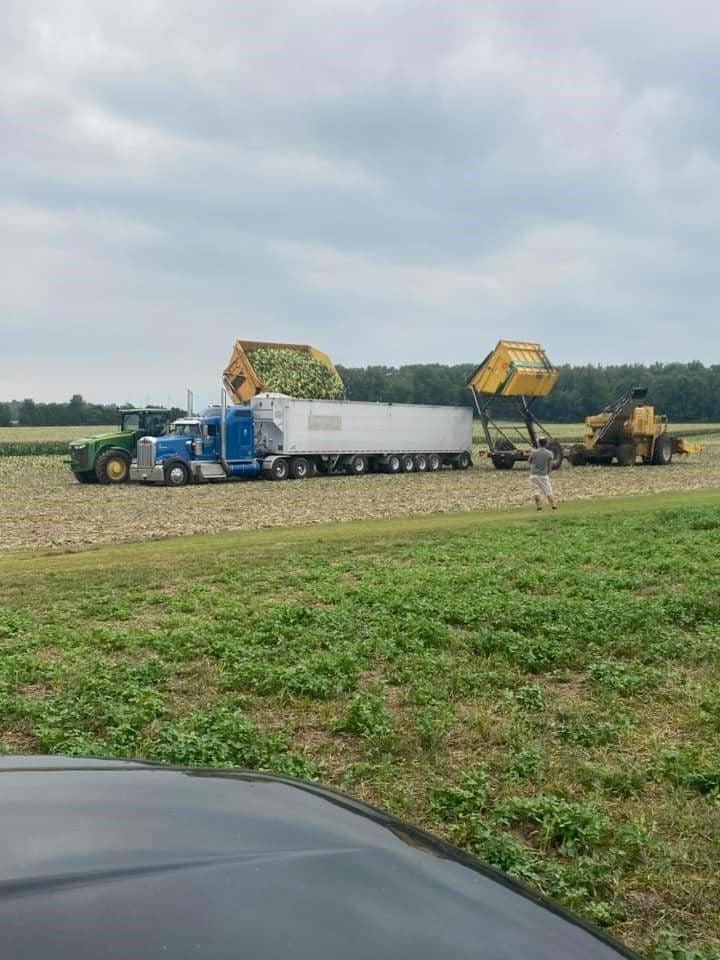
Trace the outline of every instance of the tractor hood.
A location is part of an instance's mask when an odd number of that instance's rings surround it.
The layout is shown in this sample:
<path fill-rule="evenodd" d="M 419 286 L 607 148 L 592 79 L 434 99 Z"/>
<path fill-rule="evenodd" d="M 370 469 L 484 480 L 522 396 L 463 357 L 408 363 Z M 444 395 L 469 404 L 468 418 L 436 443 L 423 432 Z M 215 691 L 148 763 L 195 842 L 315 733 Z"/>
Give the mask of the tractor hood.
<path fill-rule="evenodd" d="M 142 763 L 39 756 L 0 758 L 0 928 L 6 957 L 63 960 L 95 960 L 99 957 L 230 960 L 338 960 L 438 960 L 445 957 L 455 960 L 612 960 L 633 955 L 598 932 L 457 849 L 347 797 L 307 783 L 229 770 L 181 769 Z"/>
<path fill-rule="evenodd" d="M 90 444 L 102 444 L 110 442 L 116 442 L 120 439 L 132 435 L 118 430 L 112 432 L 97 434 L 72 440 L 69 446 L 75 446 L 81 444 L 89 445 Z"/>

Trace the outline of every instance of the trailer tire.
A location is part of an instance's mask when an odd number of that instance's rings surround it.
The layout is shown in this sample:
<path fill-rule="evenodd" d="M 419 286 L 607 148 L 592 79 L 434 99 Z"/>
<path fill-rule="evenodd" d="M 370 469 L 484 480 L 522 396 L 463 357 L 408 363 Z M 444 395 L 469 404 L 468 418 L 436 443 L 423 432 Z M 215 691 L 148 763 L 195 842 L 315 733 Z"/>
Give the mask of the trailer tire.
<path fill-rule="evenodd" d="M 670 465 L 672 458 L 672 439 L 668 436 L 664 434 L 657 438 L 653 452 L 652 461 L 653 465 Z"/>
<path fill-rule="evenodd" d="M 108 450 L 98 456 L 95 466 L 95 475 L 98 483 L 105 485 L 110 485 L 124 483 L 129 479 L 130 465 L 130 456 L 126 451 Z"/>
<path fill-rule="evenodd" d="M 634 444 L 630 443 L 624 443 L 619 446 L 616 453 L 616 458 L 619 465 L 625 467 L 629 467 L 634 465 L 636 460 L 636 452 Z"/>
<path fill-rule="evenodd" d="M 389 474 L 397 474 L 401 472 L 402 468 L 401 458 L 397 455 L 389 455 L 387 458 L 384 469 Z"/>
<path fill-rule="evenodd" d="M 273 461 L 268 470 L 268 474 L 271 480 L 276 481 L 286 480 L 289 475 L 289 465 L 287 460 L 281 457 L 277 457 Z"/>
<path fill-rule="evenodd" d="M 345 469 L 348 474 L 352 476 L 362 476 L 368 472 L 368 461 L 366 457 L 361 455 L 354 455 L 349 458 Z"/>
<path fill-rule="evenodd" d="M 302 457 L 296 457 L 291 460 L 289 470 L 290 476 L 292 479 L 303 480 L 311 476 L 311 468 L 307 459 Z"/>
<path fill-rule="evenodd" d="M 401 466 L 402 472 L 407 473 L 414 472 L 415 468 L 415 458 L 411 455 L 408 454 L 401 457 Z"/>
<path fill-rule="evenodd" d="M 169 486 L 178 487 L 189 484 L 190 475 L 187 465 L 181 461 L 173 461 L 165 466 L 164 471 L 165 484 Z"/>
<path fill-rule="evenodd" d="M 472 464 L 471 454 L 467 451 L 462 451 L 457 457 L 455 462 L 458 466 L 456 468 L 460 470 L 467 470 Z"/>
<path fill-rule="evenodd" d="M 551 469 L 555 470 L 561 467 L 564 456 L 564 452 L 560 443 L 556 440 L 552 440 L 548 443 L 547 447 L 553 455 L 553 460 L 551 465 Z"/>
<path fill-rule="evenodd" d="M 427 467 L 429 472 L 436 472 L 440 470 L 442 465 L 442 459 L 439 454 L 433 453 L 428 456 L 427 463 Z"/>
<path fill-rule="evenodd" d="M 417 472 L 427 472 L 428 468 L 428 460 L 426 455 L 422 454 L 415 455 L 415 468 Z"/>

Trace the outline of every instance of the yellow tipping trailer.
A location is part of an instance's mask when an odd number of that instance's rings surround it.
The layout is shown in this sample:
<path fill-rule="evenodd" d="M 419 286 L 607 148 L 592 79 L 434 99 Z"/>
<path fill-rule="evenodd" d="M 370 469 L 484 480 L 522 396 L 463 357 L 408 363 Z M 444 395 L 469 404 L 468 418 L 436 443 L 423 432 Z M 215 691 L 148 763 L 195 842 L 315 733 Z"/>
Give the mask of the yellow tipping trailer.
<path fill-rule="evenodd" d="M 538 343 L 505 340 L 501 340 L 468 380 L 468 386 L 480 394 L 508 397 L 544 397 L 549 395 L 557 384 L 559 373 L 551 364 L 543 348 Z"/>
<path fill-rule="evenodd" d="M 279 390 L 276 385 L 266 383 L 253 365 L 253 354 L 257 351 L 291 351 L 308 355 L 318 364 L 325 368 L 337 384 L 341 394 L 343 389 L 342 381 L 330 357 L 310 345 L 266 342 L 246 340 L 237 340 L 230 360 L 223 374 L 223 383 L 233 403 L 246 403 L 259 393 L 274 392 L 292 392 L 287 390 Z"/>
<path fill-rule="evenodd" d="M 548 396 L 557 384 L 559 373 L 550 361 L 541 345 L 537 343 L 511 340 L 500 340 L 494 349 L 473 372 L 466 383 L 472 393 L 488 447 L 488 455 L 497 469 L 511 469 L 516 461 L 527 460 L 531 449 L 537 447 L 540 435 L 548 439 L 548 448 L 554 453 L 554 466 L 558 468 L 563 458 L 563 448 L 537 420 L 532 411 L 533 403 L 539 398 Z M 519 409 L 523 426 L 499 425 L 491 413 L 495 401 L 510 400 L 515 411 Z M 530 449 L 526 445 L 526 440 L 530 441 Z"/>

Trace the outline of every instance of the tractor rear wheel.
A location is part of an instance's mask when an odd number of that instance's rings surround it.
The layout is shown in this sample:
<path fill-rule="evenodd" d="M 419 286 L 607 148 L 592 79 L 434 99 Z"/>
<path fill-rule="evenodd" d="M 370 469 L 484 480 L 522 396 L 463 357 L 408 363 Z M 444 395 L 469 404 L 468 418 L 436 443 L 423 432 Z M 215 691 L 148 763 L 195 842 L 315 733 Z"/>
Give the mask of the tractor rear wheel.
<path fill-rule="evenodd" d="M 106 485 L 124 483 L 129 479 L 130 457 L 126 452 L 110 450 L 99 455 L 96 461 L 95 470 L 95 475 L 99 483 Z"/>
<path fill-rule="evenodd" d="M 624 443 L 619 446 L 616 453 L 616 458 L 619 465 L 625 467 L 634 466 L 636 459 L 636 452 L 634 444 L 630 443 Z"/>
<path fill-rule="evenodd" d="M 670 437 L 666 435 L 662 435 L 656 440 L 651 462 L 655 465 L 669 465 L 672 459 L 672 441 Z"/>

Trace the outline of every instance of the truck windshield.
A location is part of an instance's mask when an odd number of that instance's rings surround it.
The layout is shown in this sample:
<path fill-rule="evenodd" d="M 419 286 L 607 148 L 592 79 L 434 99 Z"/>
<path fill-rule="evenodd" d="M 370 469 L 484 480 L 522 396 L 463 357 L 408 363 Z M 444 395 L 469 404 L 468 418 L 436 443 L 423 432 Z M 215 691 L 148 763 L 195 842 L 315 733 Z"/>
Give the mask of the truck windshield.
<path fill-rule="evenodd" d="M 173 426 L 172 432 L 176 435 L 185 436 L 196 436 L 200 435 L 200 425 L 197 423 L 186 423 L 176 422 Z"/>

